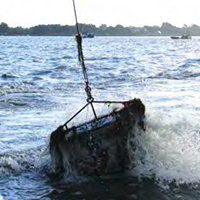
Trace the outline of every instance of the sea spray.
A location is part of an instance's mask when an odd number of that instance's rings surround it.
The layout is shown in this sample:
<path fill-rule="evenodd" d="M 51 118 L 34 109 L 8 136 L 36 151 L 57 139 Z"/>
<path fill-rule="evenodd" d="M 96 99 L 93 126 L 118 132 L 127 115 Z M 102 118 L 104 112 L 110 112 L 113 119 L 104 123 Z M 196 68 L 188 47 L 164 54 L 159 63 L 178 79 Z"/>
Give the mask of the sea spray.
<path fill-rule="evenodd" d="M 192 113 L 187 112 L 187 113 L 177 111 L 177 113 L 171 113 L 166 114 L 153 111 L 146 116 L 146 131 L 142 134 L 136 134 L 134 140 L 136 145 L 135 156 L 135 165 L 133 170 L 136 175 L 140 177 L 155 177 L 158 181 L 169 182 L 175 182 L 178 184 L 186 183 L 186 184 L 200 182 L 200 126 L 199 122 L 200 118 L 198 114 Z"/>
<path fill-rule="evenodd" d="M 12 174 L 18 174 L 27 171 L 35 170 L 36 169 L 40 169 L 40 170 L 45 166 L 46 166 L 49 161 L 49 157 L 47 156 L 47 152 L 45 152 L 45 147 L 41 146 L 38 147 L 33 149 L 29 149 L 25 151 L 17 151 L 7 152 L 0 154 L 0 178 L 3 177 L 8 176 Z"/>

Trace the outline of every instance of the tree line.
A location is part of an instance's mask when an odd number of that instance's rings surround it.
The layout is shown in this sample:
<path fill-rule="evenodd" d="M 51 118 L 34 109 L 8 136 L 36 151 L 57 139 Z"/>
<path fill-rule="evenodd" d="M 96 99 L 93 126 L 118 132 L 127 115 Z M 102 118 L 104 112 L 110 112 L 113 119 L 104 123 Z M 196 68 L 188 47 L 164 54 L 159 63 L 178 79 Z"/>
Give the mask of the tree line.
<path fill-rule="evenodd" d="M 194 24 L 190 26 L 185 25 L 182 27 L 177 27 L 169 23 L 165 22 L 160 26 L 148 26 L 146 25 L 142 27 L 135 27 L 133 26 L 125 27 L 121 25 L 112 26 L 108 26 L 104 24 L 98 27 L 94 25 L 90 24 L 79 24 L 79 28 L 81 33 L 92 33 L 96 36 L 171 36 L 171 35 L 175 36 L 179 36 L 183 34 L 189 34 L 193 36 L 200 36 L 200 27 Z M 10 27 L 7 23 L 3 22 L 0 25 L 0 35 L 9 36 L 23 36 L 27 35 L 34 36 L 74 36 L 76 33 L 76 26 L 64 25 L 55 24 L 43 25 L 39 25 L 28 28 L 18 27 Z"/>

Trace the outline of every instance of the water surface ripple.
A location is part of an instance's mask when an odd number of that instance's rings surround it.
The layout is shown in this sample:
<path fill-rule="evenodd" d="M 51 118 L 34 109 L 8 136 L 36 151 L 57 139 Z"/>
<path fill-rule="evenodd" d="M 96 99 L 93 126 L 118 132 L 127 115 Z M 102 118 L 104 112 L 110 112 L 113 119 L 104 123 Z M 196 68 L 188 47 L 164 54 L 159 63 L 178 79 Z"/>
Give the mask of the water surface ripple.
<path fill-rule="evenodd" d="M 51 179 L 46 172 L 50 161 L 48 151 L 48 142 L 50 133 L 59 125 L 63 123 L 85 104 L 85 96 L 82 70 L 78 63 L 76 45 L 74 37 L 8 37 L 0 36 L 0 43 L 0 140 L 0 192 L 6 200 L 26 200 L 40 199 L 45 200 L 80 199 L 128 199 L 141 199 L 164 200 L 176 200 L 180 199 L 195 200 L 199 199 L 200 165 L 200 104 L 200 89 L 199 85 L 200 77 L 200 38 L 189 40 L 172 40 L 166 37 L 97 37 L 83 40 L 83 51 L 94 98 L 98 100 L 128 100 L 135 97 L 140 97 L 146 106 L 147 111 L 146 122 L 146 133 L 135 138 L 136 148 L 135 156 L 136 160 L 132 173 L 124 176 L 106 177 L 98 177 L 91 179 L 84 177 L 69 177 L 68 182 L 61 183 L 55 179 Z M 88 120 L 93 116 L 88 110 L 75 120 L 74 124 Z M 106 113 L 110 108 L 102 106 L 96 108 L 99 114 Z"/>

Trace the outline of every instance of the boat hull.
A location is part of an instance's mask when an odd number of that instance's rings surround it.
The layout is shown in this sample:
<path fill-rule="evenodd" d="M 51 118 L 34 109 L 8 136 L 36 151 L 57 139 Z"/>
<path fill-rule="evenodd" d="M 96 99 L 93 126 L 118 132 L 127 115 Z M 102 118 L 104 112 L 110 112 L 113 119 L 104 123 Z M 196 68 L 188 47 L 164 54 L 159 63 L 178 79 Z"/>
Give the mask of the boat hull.
<path fill-rule="evenodd" d="M 187 35 L 182 35 L 181 37 L 177 36 L 171 36 L 171 39 L 192 39 L 191 36 Z"/>
<path fill-rule="evenodd" d="M 92 120 L 88 122 L 67 129 L 62 126 L 57 128 L 50 136 L 50 151 L 52 163 L 51 168 L 52 172 L 57 173 L 63 172 L 68 173 L 75 171 L 80 174 L 86 174 L 90 175 L 95 174 L 107 174 L 119 172 L 129 169 L 130 165 L 133 160 L 134 155 L 130 153 L 130 148 L 135 148 L 130 139 L 144 130 L 144 123 L 145 107 L 140 99 L 134 99 L 124 104 L 124 107 L 107 115 L 100 117 L 96 120 Z"/>

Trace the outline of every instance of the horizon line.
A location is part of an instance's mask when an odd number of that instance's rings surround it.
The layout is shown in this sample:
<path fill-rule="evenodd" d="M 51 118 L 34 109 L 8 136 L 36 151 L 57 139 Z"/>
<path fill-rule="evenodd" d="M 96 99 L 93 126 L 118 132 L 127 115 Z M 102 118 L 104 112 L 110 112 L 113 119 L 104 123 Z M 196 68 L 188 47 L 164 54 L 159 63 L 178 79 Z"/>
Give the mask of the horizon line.
<path fill-rule="evenodd" d="M 98 25 L 90 23 L 84 23 L 80 22 L 77 24 L 92 25 L 93 25 L 97 27 L 98 28 L 103 25 L 106 25 L 108 27 L 116 27 L 118 25 L 123 26 L 125 28 L 131 27 L 142 28 L 146 26 L 150 26 L 151 27 L 156 26 L 160 27 L 165 23 L 171 24 L 173 26 L 179 28 L 190 27 L 196 25 L 196 26 L 200 26 L 200 25 L 193 23 L 189 25 L 185 24 L 184 24 L 181 26 L 177 26 L 169 22 L 162 22 L 161 25 L 147 25 L 149 24 L 138 26 L 130 25 L 126 26 L 121 24 L 111 25 L 110 25 L 103 23 L 100 25 Z M 24 28 L 31 28 L 37 26 L 44 25 L 48 26 L 49 25 L 53 25 L 70 26 L 77 26 L 74 24 L 65 24 L 59 23 L 61 24 L 57 23 L 44 23 L 28 26 L 18 25 L 12 26 L 11 24 L 11 27 L 8 23 L 4 22 L 0 22 L 0 24 L 4 23 L 8 25 L 11 28 L 21 27 Z"/>

